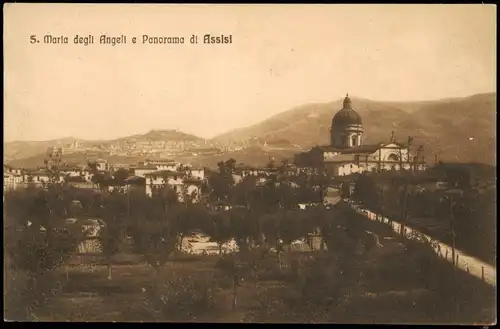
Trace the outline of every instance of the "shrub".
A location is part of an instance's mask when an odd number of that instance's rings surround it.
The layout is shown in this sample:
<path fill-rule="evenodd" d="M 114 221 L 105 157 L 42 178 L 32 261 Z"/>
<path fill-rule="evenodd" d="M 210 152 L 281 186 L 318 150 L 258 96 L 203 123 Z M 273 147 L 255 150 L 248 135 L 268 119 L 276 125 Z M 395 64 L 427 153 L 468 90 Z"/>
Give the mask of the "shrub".
<path fill-rule="evenodd" d="M 200 320 L 212 314 L 217 308 L 217 304 L 215 298 L 215 294 L 219 287 L 219 283 L 214 276 L 204 275 L 200 277 L 192 276 L 185 277 L 173 275 L 166 283 L 157 287 L 147 287 L 144 292 L 147 294 L 147 298 L 151 306 L 150 312 L 159 312 L 162 320 L 172 321 L 191 320 Z"/>

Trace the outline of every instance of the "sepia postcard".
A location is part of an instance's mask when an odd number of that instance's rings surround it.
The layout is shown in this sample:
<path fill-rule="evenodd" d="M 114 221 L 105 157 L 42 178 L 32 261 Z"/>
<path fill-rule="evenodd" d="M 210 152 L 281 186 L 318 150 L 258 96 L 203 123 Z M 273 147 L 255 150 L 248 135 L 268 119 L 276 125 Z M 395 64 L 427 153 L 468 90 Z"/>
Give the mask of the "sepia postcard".
<path fill-rule="evenodd" d="M 487 326 L 496 324 L 496 6 L 487 4 L 452 5 L 246 4 L 121 4 L 5 3 L 4 8 L 4 141 L 3 145 L 4 321 L 14 322 L 333 323 L 340 324 L 470 324 Z"/>

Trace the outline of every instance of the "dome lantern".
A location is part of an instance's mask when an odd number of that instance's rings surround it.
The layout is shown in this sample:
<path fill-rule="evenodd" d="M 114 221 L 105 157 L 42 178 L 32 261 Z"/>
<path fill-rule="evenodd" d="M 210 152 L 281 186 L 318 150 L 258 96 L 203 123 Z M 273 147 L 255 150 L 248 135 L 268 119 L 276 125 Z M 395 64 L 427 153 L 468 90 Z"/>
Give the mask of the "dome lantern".
<path fill-rule="evenodd" d="M 343 103 L 343 108 L 338 112 L 334 115 L 332 122 L 332 126 L 339 127 L 339 126 L 356 125 L 362 125 L 362 121 L 360 116 L 357 112 L 352 109 L 351 100 L 347 93 Z"/>

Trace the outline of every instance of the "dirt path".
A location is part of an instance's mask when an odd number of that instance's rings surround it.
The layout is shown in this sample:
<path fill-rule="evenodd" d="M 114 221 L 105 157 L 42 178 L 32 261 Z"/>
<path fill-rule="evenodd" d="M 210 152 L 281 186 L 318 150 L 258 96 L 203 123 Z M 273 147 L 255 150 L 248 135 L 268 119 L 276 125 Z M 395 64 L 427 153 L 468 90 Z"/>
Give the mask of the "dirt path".
<path fill-rule="evenodd" d="M 459 250 L 455 249 L 457 267 L 461 270 L 469 273 L 474 276 L 483 280 L 492 286 L 496 286 L 496 267 L 490 265 Z M 452 251 L 451 246 L 422 233 L 406 225 L 405 227 L 406 231 L 406 235 L 416 233 L 424 237 L 428 240 L 437 242 L 435 250 L 436 254 L 450 262 L 453 262 Z M 389 225 L 389 219 L 382 216 L 378 215 L 371 211 L 355 205 L 350 205 L 353 210 L 367 218 L 374 221 L 378 219 L 382 222 Z M 402 225 L 396 221 L 392 221 L 392 230 L 397 233 L 401 234 Z"/>

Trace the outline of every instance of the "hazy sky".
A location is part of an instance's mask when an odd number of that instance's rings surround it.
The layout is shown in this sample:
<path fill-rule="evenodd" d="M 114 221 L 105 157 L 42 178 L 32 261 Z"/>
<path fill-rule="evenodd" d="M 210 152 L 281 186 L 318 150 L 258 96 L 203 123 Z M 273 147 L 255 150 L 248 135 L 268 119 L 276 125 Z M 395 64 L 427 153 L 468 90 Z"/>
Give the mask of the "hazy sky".
<path fill-rule="evenodd" d="M 5 140 L 40 140 L 71 136 L 89 139 L 112 138 L 159 129 L 177 129 L 207 138 L 232 129 L 256 123 L 272 115 L 309 102 L 327 102 L 341 98 L 347 92 L 354 96 L 377 100 L 426 100 L 496 91 L 496 8 L 492 5 L 220 5 L 178 5 L 30 4 L 9 4 L 4 6 L 4 136 Z M 143 34 L 154 36 L 185 36 L 185 44 L 169 45 L 131 44 L 133 35 L 140 39 Z M 202 36 L 206 33 L 232 35 L 233 43 L 221 45 L 189 44 L 191 34 Z M 29 44 L 32 33 L 41 39 L 46 34 L 67 36 L 70 44 Z M 112 46 L 98 44 L 101 33 L 110 36 L 126 35 L 128 44 Z M 88 46 L 72 44 L 75 34 L 96 36 L 96 44 Z"/>

